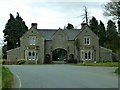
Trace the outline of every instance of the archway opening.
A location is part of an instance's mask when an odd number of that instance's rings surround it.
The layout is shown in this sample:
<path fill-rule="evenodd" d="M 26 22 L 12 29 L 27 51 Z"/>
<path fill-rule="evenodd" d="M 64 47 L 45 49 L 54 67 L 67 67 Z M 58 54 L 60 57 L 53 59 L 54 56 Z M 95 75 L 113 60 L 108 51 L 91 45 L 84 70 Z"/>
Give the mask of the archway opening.
<path fill-rule="evenodd" d="M 49 64 L 50 62 L 50 57 L 51 59 L 50 54 L 46 54 L 45 56 L 45 60 L 44 63 Z"/>
<path fill-rule="evenodd" d="M 52 60 L 55 61 L 65 61 L 66 63 L 67 59 L 67 51 L 64 49 L 58 48 L 60 49 L 55 49 L 52 53 Z"/>

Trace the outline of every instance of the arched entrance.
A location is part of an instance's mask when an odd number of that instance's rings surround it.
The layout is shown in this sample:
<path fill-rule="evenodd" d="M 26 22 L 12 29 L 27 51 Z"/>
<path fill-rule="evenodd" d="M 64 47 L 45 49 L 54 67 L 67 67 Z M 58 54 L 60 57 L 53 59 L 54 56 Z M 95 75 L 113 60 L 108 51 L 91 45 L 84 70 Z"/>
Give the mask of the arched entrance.
<path fill-rule="evenodd" d="M 56 61 L 60 62 L 64 62 L 62 61 L 66 62 L 67 60 L 67 51 L 64 49 L 58 48 L 60 49 L 55 49 L 52 53 L 52 61 L 54 62 L 58 62 Z"/>
<path fill-rule="evenodd" d="M 49 64 L 50 62 L 50 54 L 46 54 L 45 57 L 44 63 Z"/>

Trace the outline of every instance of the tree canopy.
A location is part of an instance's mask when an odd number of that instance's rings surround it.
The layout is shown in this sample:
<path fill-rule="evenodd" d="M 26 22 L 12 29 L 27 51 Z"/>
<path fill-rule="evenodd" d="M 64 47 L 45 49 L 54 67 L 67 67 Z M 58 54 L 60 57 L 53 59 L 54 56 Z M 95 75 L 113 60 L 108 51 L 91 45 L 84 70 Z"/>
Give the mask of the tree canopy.
<path fill-rule="evenodd" d="M 6 56 L 5 57 L 4 55 L 6 55 L 6 52 L 8 50 L 19 47 L 20 45 L 20 38 L 28 29 L 28 28 L 25 24 L 25 23 L 21 17 L 17 11 L 17 15 L 15 19 L 14 17 L 11 13 L 10 16 L 10 17 L 8 21 L 5 26 L 5 29 L 3 30 L 4 36 L 4 42 L 6 43 L 3 47 L 3 54 L 3 58 L 6 59 Z"/>
<path fill-rule="evenodd" d="M 99 35 L 98 33 L 99 38 L 99 42 L 100 46 L 104 46 L 104 44 L 106 40 L 106 34 L 105 27 L 102 21 L 100 21 L 100 24 L 98 25 Z"/>
<path fill-rule="evenodd" d="M 98 23 L 97 19 L 93 16 L 89 23 L 89 26 L 92 31 L 97 35 L 98 35 Z"/>
<path fill-rule="evenodd" d="M 116 2 L 112 0 L 110 1 L 112 2 L 108 2 L 105 6 L 104 4 L 104 13 L 102 13 L 106 16 L 111 16 L 115 19 L 118 20 L 118 31 L 120 34 L 120 1 Z"/>
<path fill-rule="evenodd" d="M 118 48 L 117 44 L 119 44 L 117 42 L 119 41 L 116 41 L 118 37 L 115 23 L 111 20 L 109 20 L 107 24 L 106 38 L 106 44 L 107 46 L 105 47 L 112 49 L 114 51 Z"/>
<path fill-rule="evenodd" d="M 72 24 L 68 23 L 67 25 L 67 29 L 74 29 L 74 26 Z"/>

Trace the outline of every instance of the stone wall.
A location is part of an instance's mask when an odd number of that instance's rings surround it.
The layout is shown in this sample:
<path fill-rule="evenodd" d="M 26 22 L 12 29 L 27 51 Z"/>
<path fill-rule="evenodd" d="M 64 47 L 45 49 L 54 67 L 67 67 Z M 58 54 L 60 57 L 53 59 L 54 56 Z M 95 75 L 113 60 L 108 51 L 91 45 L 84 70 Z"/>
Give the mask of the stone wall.
<path fill-rule="evenodd" d="M 13 49 L 12 49 L 8 51 L 7 52 L 7 60 L 10 61 L 15 61 L 20 58 L 20 47 L 17 48 Z"/>
<path fill-rule="evenodd" d="M 107 61 L 112 61 L 112 50 L 105 48 L 100 46 L 100 61 L 104 62 Z"/>

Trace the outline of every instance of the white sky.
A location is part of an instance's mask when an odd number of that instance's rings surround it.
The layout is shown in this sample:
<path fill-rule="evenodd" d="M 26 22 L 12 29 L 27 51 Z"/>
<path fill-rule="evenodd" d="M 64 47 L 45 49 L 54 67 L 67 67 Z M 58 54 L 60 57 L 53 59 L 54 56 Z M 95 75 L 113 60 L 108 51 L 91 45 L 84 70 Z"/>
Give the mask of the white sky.
<path fill-rule="evenodd" d="M 88 9 L 89 14 L 90 18 L 93 16 L 95 16 L 97 20 L 99 20 L 103 21 L 104 24 L 106 24 L 108 18 L 106 19 L 107 18 L 103 16 L 103 5 L 107 2 L 111 0 L 108 0 L 73 0 L 0 0 L 0 12 L 1 10 L 0 19 L 0 38 L 3 39 L 3 32 L 2 32 L 5 27 L 5 25 L 7 22 L 9 18 L 9 14 L 12 13 L 16 18 L 16 12 L 19 12 L 20 15 L 23 19 L 28 27 L 29 28 L 31 27 L 31 23 L 38 23 L 38 28 L 41 29 L 57 29 L 60 27 L 62 28 L 69 23 L 73 24 L 75 26 L 79 26 L 78 28 L 80 28 L 79 24 L 80 25 L 83 21 L 82 17 L 77 18 L 84 13 L 83 8 L 83 6 L 86 6 Z"/>

